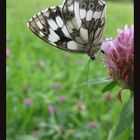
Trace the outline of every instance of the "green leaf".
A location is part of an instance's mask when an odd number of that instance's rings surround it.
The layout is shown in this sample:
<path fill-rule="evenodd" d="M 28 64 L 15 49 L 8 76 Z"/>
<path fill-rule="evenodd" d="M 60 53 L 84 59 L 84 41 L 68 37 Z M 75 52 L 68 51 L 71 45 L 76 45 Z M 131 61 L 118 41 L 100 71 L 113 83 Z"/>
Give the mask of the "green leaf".
<path fill-rule="evenodd" d="M 103 83 L 107 82 L 112 81 L 112 78 L 108 77 L 104 77 L 106 78 L 100 78 L 93 80 L 82 83 L 82 85 L 90 85 Z"/>
<path fill-rule="evenodd" d="M 105 86 L 102 90 L 103 93 L 107 91 L 112 90 L 116 85 L 115 81 L 111 81 L 110 83 Z"/>
<path fill-rule="evenodd" d="M 115 129 L 114 137 L 116 137 L 126 130 L 130 127 L 134 120 L 134 98 L 132 98 L 126 102 L 121 111 L 120 116 L 119 122 L 116 131 Z"/>

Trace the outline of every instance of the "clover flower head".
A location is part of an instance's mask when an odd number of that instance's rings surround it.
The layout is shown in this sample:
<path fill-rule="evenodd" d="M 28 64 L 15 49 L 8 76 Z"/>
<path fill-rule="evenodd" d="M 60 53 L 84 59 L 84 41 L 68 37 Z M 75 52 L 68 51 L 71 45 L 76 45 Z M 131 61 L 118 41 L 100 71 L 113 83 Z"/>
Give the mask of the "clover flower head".
<path fill-rule="evenodd" d="M 105 41 L 102 46 L 102 50 L 104 51 L 105 55 L 105 66 L 108 68 L 110 75 L 114 80 L 115 81 L 124 88 L 133 90 L 134 86 L 134 27 L 132 24 L 129 28 L 127 24 L 124 28 L 124 30 L 118 30 L 118 36 L 113 40 L 109 41 Z"/>
<path fill-rule="evenodd" d="M 56 107 L 51 105 L 49 105 L 48 108 L 48 112 L 51 113 L 55 112 L 56 111 Z"/>
<path fill-rule="evenodd" d="M 96 128 L 97 126 L 97 122 L 96 121 L 92 121 L 91 120 L 90 125 L 92 128 Z"/>
<path fill-rule="evenodd" d="M 58 102 L 60 103 L 64 103 L 66 101 L 64 96 L 62 96 L 58 98 Z"/>
<path fill-rule="evenodd" d="M 28 106 L 30 106 L 32 103 L 32 99 L 28 98 L 24 99 L 24 104 Z"/>

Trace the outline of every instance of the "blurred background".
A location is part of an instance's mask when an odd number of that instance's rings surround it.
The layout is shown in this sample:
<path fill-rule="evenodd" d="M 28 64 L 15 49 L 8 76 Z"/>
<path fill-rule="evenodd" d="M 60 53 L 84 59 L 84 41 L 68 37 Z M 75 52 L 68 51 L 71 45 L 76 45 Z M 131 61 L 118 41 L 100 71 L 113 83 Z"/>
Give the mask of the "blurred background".
<path fill-rule="evenodd" d="M 116 97 L 119 90 L 119 87 L 105 93 L 100 92 L 106 84 L 88 85 L 81 86 L 81 83 L 85 81 L 86 75 L 84 69 L 89 59 L 87 55 L 72 54 L 57 49 L 49 45 L 38 38 L 28 29 L 26 24 L 29 19 L 34 15 L 50 6 L 59 5 L 64 1 L 60 0 L 36 0 L 32 1 L 26 0 L 22 1 L 14 0 L 15 1 L 7 0 L 7 47 L 6 51 L 7 61 L 7 133 L 7 140 L 86 140 L 112 140 L 111 136 L 117 125 L 119 117 L 119 113 L 123 105 L 118 101 Z M 104 38 L 109 37 L 116 37 L 118 28 L 124 28 L 125 24 L 129 25 L 133 24 L 133 0 L 107 0 L 107 22 L 104 34 Z M 97 78 L 108 77 L 108 71 L 101 62 L 95 61 L 90 64 L 90 68 L 88 76 L 88 80 L 93 80 Z M 133 132 L 127 131 L 115 140 L 132 140 Z M 122 95 L 123 103 L 129 98 L 129 93 L 126 89 Z"/>

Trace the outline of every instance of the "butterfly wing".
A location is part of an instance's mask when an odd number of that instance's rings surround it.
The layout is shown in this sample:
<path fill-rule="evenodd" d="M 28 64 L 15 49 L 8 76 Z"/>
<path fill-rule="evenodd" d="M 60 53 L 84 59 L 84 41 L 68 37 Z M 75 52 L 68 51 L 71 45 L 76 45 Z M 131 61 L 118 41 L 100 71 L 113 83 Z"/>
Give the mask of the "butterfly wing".
<path fill-rule="evenodd" d="M 83 45 L 73 40 L 72 36 L 70 34 L 65 25 L 65 23 L 62 16 L 62 8 L 57 6 L 58 7 L 53 8 L 49 8 L 41 12 L 40 12 L 36 15 L 32 17 L 28 23 L 28 26 L 31 31 L 36 35 L 42 39 L 46 42 L 47 42 L 55 47 L 69 52 L 82 53 L 86 53 L 86 51 Z"/>
<path fill-rule="evenodd" d="M 84 0 L 78 1 L 80 0 L 66 0 L 64 3 L 62 11 L 65 22 L 67 28 L 74 40 L 82 44 L 87 44 L 88 42 L 88 32 L 86 28 L 84 26 L 83 28 L 84 24 L 84 23 L 81 18 L 80 11 L 81 11 L 80 9 L 80 5 L 83 1 Z M 82 15 L 83 13 L 85 17 L 86 15 L 83 10 L 82 13 Z M 85 1 L 87 0 L 84 1 L 86 2 L 89 0 Z"/>
<path fill-rule="evenodd" d="M 100 44 L 102 39 L 103 33 L 105 28 L 106 18 L 106 12 L 105 1 L 103 0 L 99 0 L 96 5 L 96 6 L 95 10 L 96 9 L 93 16 L 92 20 L 94 20 L 94 27 L 91 23 L 91 28 L 92 28 L 94 29 L 90 29 L 91 33 L 91 37 L 92 36 L 92 31 L 94 35 L 91 38 L 92 44 Z"/>
<path fill-rule="evenodd" d="M 75 41 L 78 42 L 82 44 L 89 44 L 84 46 L 86 47 L 91 47 L 93 43 L 97 43 L 101 40 L 102 34 L 104 30 L 105 20 L 105 1 L 101 0 L 66 0 L 64 3 L 62 11 L 64 18 L 66 26 L 70 34 Z"/>

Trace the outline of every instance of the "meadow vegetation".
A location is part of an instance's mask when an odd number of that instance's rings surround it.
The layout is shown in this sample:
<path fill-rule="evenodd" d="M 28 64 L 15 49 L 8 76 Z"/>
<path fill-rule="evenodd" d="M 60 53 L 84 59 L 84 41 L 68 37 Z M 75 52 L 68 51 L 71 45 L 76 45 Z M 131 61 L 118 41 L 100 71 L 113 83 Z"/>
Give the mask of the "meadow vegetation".
<path fill-rule="evenodd" d="M 61 0 L 48 1 L 44 0 L 37 0 L 31 1 L 27 0 L 21 1 L 15 0 L 13 1 L 7 0 L 7 140 L 86 140 L 111 140 L 111 136 L 117 125 L 119 117 L 119 113 L 122 107 L 122 104 L 118 101 L 116 97 L 119 87 L 117 87 L 111 91 L 104 93 L 101 92 L 102 88 L 107 84 L 89 85 L 81 85 L 81 83 L 85 81 L 86 75 L 84 70 L 89 58 L 85 55 L 81 55 L 71 54 L 52 47 L 38 38 L 30 32 L 26 25 L 27 21 L 35 14 L 47 7 L 60 4 Z M 107 37 L 115 37 L 118 28 L 123 28 L 125 24 L 129 25 L 133 24 L 133 3 L 119 3 L 107 2 L 107 22 L 104 35 L 104 39 Z M 101 61 L 95 61 L 90 64 L 90 68 L 88 76 L 88 80 L 93 80 L 97 78 L 108 77 L 108 72 Z M 133 134 L 132 128 L 117 138 L 116 140 L 132 140 Z M 123 103 L 129 98 L 129 91 L 125 90 L 122 95 Z"/>

